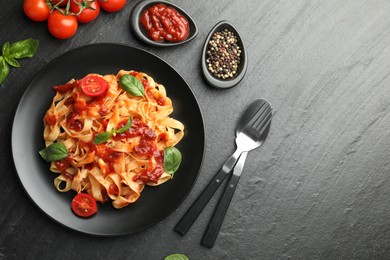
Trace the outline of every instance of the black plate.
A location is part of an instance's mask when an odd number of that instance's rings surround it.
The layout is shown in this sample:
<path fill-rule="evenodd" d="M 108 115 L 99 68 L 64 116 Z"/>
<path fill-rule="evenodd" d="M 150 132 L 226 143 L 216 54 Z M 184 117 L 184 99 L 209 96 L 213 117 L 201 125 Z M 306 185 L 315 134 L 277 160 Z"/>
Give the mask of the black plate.
<path fill-rule="evenodd" d="M 134 7 L 130 15 L 130 26 L 134 34 L 143 42 L 153 46 L 160 47 L 167 47 L 180 45 L 188 42 L 194 39 L 198 34 L 198 29 L 196 24 L 193 18 L 186 12 L 181 8 L 173 3 L 163 0 L 142 0 Z M 141 13 L 146 9 L 154 5 L 159 4 L 157 3 L 161 3 L 165 5 L 170 6 L 174 8 L 178 11 L 188 20 L 189 24 L 189 33 L 188 37 L 184 40 L 179 42 L 170 42 L 166 41 L 162 42 L 158 42 L 154 41 L 148 36 L 146 31 L 140 23 L 139 20 Z"/>
<path fill-rule="evenodd" d="M 202 70 L 204 77 L 209 84 L 214 87 L 223 89 L 230 88 L 238 84 L 242 80 L 245 75 L 247 68 L 248 61 L 246 48 L 243 39 L 236 28 L 228 21 L 223 20 L 219 22 L 212 28 L 205 41 L 203 46 L 201 62 Z M 240 63 L 236 74 L 237 75 L 230 79 L 220 79 L 214 76 L 208 69 L 206 61 L 207 52 L 209 43 L 214 33 L 224 30 L 225 28 L 232 32 L 236 35 L 238 39 L 237 43 L 241 50 Z"/>
<path fill-rule="evenodd" d="M 181 203 L 190 191 L 197 177 L 202 163 L 204 150 L 204 128 L 202 116 L 198 103 L 186 81 L 168 64 L 156 56 L 143 50 L 123 45 L 107 44 L 96 44 L 74 49 L 58 57 L 45 66 L 33 79 L 22 97 L 14 118 L 12 133 L 12 149 L 15 166 L 21 182 L 31 199 L 48 215 L 55 220 L 72 229 L 94 235 L 109 236 L 131 234 L 141 231 L 162 220 L 174 211 Z M 158 187 L 146 187 L 137 202 L 119 210 L 114 209 L 110 202 L 99 204 L 98 214 L 88 219 L 80 218 L 73 214 L 70 208 L 70 204 L 75 192 L 59 193 L 54 186 L 53 181 L 57 174 L 50 172 L 48 163 L 40 158 L 38 151 L 44 147 L 43 134 L 43 117 L 50 104 L 55 93 L 50 86 L 66 83 L 70 78 L 80 78 L 89 73 L 115 74 L 121 69 L 142 71 L 150 75 L 157 82 L 166 86 L 167 94 L 172 100 L 174 108 L 173 117 L 183 122 L 186 128 L 184 137 L 177 147 L 182 153 L 183 157 L 182 164 L 172 180 Z"/>

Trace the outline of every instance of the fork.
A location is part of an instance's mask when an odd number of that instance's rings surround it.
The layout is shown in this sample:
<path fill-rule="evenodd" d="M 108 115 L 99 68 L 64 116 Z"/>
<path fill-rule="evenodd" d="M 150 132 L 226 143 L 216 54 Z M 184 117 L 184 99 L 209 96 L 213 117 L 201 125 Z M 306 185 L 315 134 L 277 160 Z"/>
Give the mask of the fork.
<path fill-rule="evenodd" d="M 272 117 L 272 109 L 268 101 L 261 99 L 252 103 L 242 117 L 237 126 L 236 135 L 237 133 L 236 141 L 237 149 L 229 158 L 218 173 L 214 177 L 177 224 L 175 228 L 175 231 L 182 235 L 186 234 L 198 216 L 224 180 L 231 172 L 241 154 L 260 146 L 264 141 L 268 134 Z M 229 204 L 228 202 L 226 206 L 225 214 Z M 252 114 L 248 118 L 248 111 Z M 222 225 L 223 218 L 219 220 Z M 218 233 L 219 229 L 216 231 Z"/>

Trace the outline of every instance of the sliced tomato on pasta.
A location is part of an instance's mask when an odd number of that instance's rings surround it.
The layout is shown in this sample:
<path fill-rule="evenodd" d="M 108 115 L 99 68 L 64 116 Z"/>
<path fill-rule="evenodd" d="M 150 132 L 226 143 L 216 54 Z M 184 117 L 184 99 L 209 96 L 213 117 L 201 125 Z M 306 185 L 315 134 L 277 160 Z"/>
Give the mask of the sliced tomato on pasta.
<path fill-rule="evenodd" d="M 93 97 L 99 96 L 106 92 L 109 86 L 108 82 L 104 79 L 101 77 L 93 75 L 88 75 L 81 80 L 80 85 L 84 94 L 88 96 Z"/>
<path fill-rule="evenodd" d="M 95 200 L 93 197 L 86 193 L 80 193 L 75 196 L 72 201 L 71 206 L 73 212 L 77 215 L 81 217 L 89 217 L 93 215 L 97 212 L 97 205 Z"/>

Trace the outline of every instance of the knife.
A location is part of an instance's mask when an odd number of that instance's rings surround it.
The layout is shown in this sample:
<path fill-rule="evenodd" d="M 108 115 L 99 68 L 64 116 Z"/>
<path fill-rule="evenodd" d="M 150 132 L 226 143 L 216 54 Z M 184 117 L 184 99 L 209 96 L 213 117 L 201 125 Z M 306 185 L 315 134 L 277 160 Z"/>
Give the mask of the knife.
<path fill-rule="evenodd" d="M 222 224 L 228 208 L 232 199 L 234 193 L 244 167 L 248 152 L 243 152 L 233 170 L 233 173 L 219 201 L 212 217 L 209 222 L 208 226 L 201 241 L 201 244 L 207 247 L 212 248 L 215 242 Z"/>

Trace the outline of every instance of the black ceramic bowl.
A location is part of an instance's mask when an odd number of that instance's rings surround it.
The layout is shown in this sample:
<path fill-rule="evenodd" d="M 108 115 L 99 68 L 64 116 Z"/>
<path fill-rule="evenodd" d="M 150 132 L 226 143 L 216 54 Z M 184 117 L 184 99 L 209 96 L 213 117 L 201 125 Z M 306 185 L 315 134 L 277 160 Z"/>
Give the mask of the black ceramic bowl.
<path fill-rule="evenodd" d="M 219 88 L 230 88 L 238 84 L 243 78 L 246 72 L 247 66 L 247 54 L 245 46 L 242 38 L 237 30 L 230 22 L 226 21 L 221 21 L 215 25 L 211 30 L 205 41 L 203 48 L 201 61 L 202 65 L 202 70 L 204 77 L 209 84 L 214 87 Z M 238 45 L 241 50 L 240 61 L 237 72 L 233 78 L 223 79 L 219 78 L 215 76 L 208 70 L 208 66 L 206 61 L 207 59 L 207 51 L 209 46 L 209 42 L 211 39 L 214 33 L 219 32 L 224 30 L 227 29 L 235 34 L 238 40 Z"/>
<path fill-rule="evenodd" d="M 144 1 L 140 1 L 133 9 L 130 15 L 130 25 L 133 32 L 139 39 L 145 43 L 149 44 L 153 46 L 162 47 L 177 46 L 188 42 L 194 39 L 198 34 L 198 29 L 196 24 L 193 18 L 186 12 L 178 6 L 168 1 L 162 0 L 146 0 Z M 140 23 L 140 17 L 144 10 L 150 7 L 160 3 L 172 7 L 182 14 L 189 22 L 189 33 L 188 37 L 184 40 L 179 42 L 170 42 L 166 41 L 160 42 L 153 41 L 148 35 L 146 31 Z"/>

